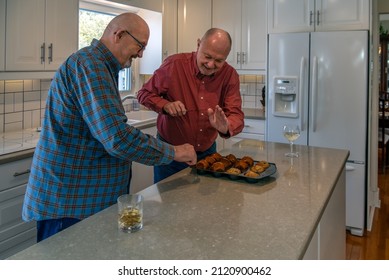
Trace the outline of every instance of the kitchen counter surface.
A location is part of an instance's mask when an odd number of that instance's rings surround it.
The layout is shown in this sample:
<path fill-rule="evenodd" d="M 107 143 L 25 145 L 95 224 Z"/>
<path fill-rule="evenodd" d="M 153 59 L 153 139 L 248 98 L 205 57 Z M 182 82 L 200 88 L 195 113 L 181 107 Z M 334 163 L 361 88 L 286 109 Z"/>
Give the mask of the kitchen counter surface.
<path fill-rule="evenodd" d="M 289 149 L 289 145 L 251 140 L 242 140 L 228 150 L 223 150 L 220 154 L 234 153 L 238 158 L 248 154 L 257 160 L 266 160 L 277 165 L 278 172 L 272 176 L 254 184 L 239 180 L 231 180 L 227 178 L 216 178 L 210 175 L 197 175 L 195 171 L 188 168 L 140 192 L 145 197 L 144 206 L 144 229 L 130 235 L 117 230 L 117 205 L 112 206 L 57 234 L 11 257 L 10 259 L 174 259 L 302 259 L 338 180 L 342 176 L 349 151 L 295 145 L 300 157 L 292 160 L 283 155 Z"/>
<path fill-rule="evenodd" d="M 265 120 L 266 116 L 265 111 L 263 109 L 253 108 L 243 108 L 242 111 L 244 112 L 245 116 L 245 118 L 252 119 L 256 119 Z"/>

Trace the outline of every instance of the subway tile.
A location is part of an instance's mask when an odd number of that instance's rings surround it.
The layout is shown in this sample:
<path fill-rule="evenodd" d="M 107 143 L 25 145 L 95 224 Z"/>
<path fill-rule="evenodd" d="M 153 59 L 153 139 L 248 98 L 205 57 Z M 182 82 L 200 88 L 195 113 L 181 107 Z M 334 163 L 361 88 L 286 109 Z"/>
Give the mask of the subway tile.
<path fill-rule="evenodd" d="M 36 80 L 32 80 L 33 84 L 32 90 L 35 91 L 37 91 L 41 89 L 41 85 L 40 84 L 41 80 L 39 79 L 34 79 Z"/>
<path fill-rule="evenodd" d="M 30 101 L 24 102 L 24 109 L 22 110 L 26 111 L 35 110 L 39 110 L 40 108 L 40 104 L 41 106 L 40 100 L 36 100 L 38 101 Z"/>
<path fill-rule="evenodd" d="M 14 94 L 12 93 L 7 93 L 5 94 L 4 95 L 4 113 L 7 113 L 14 112 Z"/>
<path fill-rule="evenodd" d="M 41 90 L 48 90 L 50 88 L 51 80 L 52 79 L 47 79 L 45 80 L 41 80 Z"/>
<path fill-rule="evenodd" d="M 23 111 L 23 92 L 18 92 L 14 93 L 14 108 L 15 112 Z"/>
<path fill-rule="evenodd" d="M 0 114 L 0 133 L 3 133 L 4 131 L 4 114 Z"/>
<path fill-rule="evenodd" d="M 4 118 L 5 118 L 4 122 L 5 124 L 9 124 L 17 122 L 22 122 L 23 118 L 23 113 L 21 112 L 17 112 L 15 113 L 10 113 L 4 114 Z"/>
<path fill-rule="evenodd" d="M 23 90 L 24 92 L 28 91 L 32 91 L 33 89 L 33 81 L 31 80 L 24 80 L 23 83 Z"/>
<path fill-rule="evenodd" d="M 3 80 L 1 80 L 0 83 L 0 94 L 4 93 L 5 88 L 4 90 L 4 84 L 5 84 Z"/>
<path fill-rule="evenodd" d="M 15 123 L 8 123 L 10 124 L 5 123 L 4 126 L 4 132 L 6 132 L 19 131 L 23 129 L 23 123 L 21 122 L 17 122 Z"/>
<path fill-rule="evenodd" d="M 41 95 L 40 91 L 28 91 L 26 92 L 25 90 L 24 95 L 24 99 L 25 103 L 27 101 L 40 101 L 41 97 L 40 97 Z"/>
<path fill-rule="evenodd" d="M 13 80 L 9 81 L 5 81 L 5 93 L 16 92 L 22 92 L 23 90 L 23 81 L 21 80 Z"/>

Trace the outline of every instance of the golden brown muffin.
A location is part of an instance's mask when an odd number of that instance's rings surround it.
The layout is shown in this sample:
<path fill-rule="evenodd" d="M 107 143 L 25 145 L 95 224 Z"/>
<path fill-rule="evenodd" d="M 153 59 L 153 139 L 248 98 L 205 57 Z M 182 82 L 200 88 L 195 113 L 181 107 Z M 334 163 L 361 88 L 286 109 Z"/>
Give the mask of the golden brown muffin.
<path fill-rule="evenodd" d="M 240 159 L 246 161 L 250 168 L 252 165 L 253 167 L 254 161 L 252 158 L 248 156 L 245 156 Z"/>
<path fill-rule="evenodd" d="M 231 167 L 233 168 L 229 168 L 226 172 L 226 173 L 236 175 L 238 175 L 242 172 L 237 168 Z"/>
<path fill-rule="evenodd" d="M 210 156 L 206 156 L 205 158 L 205 162 L 206 160 L 208 162 L 210 166 L 217 161 L 214 157 Z"/>
<path fill-rule="evenodd" d="M 204 158 L 203 160 L 199 160 L 196 164 L 196 168 L 199 169 L 205 170 L 209 168 L 210 166 L 210 165 Z"/>
<path fill-rule="evenodd" d="M 245 175 L 245 176 L 253 178 L 259 177 L 259 174 L 250 170 L 246 172 Z"/>
<path fill-rule="evenodd" d="M 249 169 L 252 171 L 258 173 L 262 173 L 265 169 L 263 166 L 256 164 Z"/>
<path fill-rule="evenodd" d="M 234 164 L 236 163 L 237 159 L 233 154 L 230 154 L 225 157 L 229 160 L 230 160 L 231 163 Z"/>
<path fill-rule="evenodd" d="M 223 163 L 221 162 L 214 162 L 216 163 L 212 164 L 211 169 L 212 171 L 217 172 L 224 172 L 226 169 Z"/>
<path fill-rule="evenodd" d="M 211 156 L 217 161 L 221 161 L 219 160 L 223 157 L 218 153 L 216 152 L 217 153 L 213 153 Z"/>
<path fill-rule="evenodd" d="M 242 160 L 240 160 L 236 162 L 234 166 L 236 168 L 237 168 L 243 172 L 243 171 L 247 170 L 248 166 L 249 167 L 246 161 Z"/>
<path fill-rule="evenodd" d="M 223 157 L 218 161 L 221 162 L 224 164 L 225 168 L 226 169 L 230 168 L 232 165 L 231 161 L 230 161 L 225 157 Z"/>
<path fill-rule="evenodd" d="M 261 166 L 265 169 L 269 167 L 271 165 L 266 161 L 260 161 L 256 163 L 256 165 L 260 165 Z"/>

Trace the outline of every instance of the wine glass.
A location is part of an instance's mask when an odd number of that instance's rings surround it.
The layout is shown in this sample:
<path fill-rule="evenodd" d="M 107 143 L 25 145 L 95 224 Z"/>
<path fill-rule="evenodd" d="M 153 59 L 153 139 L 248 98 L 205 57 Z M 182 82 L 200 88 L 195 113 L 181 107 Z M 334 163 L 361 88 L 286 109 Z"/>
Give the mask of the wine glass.
<path fill-rule="evenodd" d="M 293 152 L 293 142 L 299 138 L 300 134 L 300 129 L 298 125 L 288 124 L 283 126 L 283 134 L 285 138 L 289 141 L 290 145 L 290 152 L 286 153 L 285 156 L 290 157 L 297 157 L 299 156 L 297 152 Z"/>

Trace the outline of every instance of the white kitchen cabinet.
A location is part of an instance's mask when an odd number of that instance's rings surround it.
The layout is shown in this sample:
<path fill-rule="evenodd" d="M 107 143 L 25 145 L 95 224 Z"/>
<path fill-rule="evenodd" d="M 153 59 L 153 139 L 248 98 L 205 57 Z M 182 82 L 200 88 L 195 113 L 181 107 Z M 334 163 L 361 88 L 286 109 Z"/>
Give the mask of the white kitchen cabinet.
<path fill-rule="evenodd" d="M 7 0 L 6 35 L 6 52 L 5 71 L 52 71 L 57 69 L 65 60 L 70 54 L 78 49 L 78 0 Z"/>
<path fill-rule="evenodd" d="M 6 12 L 6 8 L 5 10 L 6 4 L 6 0 L 0 0 L 0 71 L 4 71 L 5 67 L 5 22 L 6 16 L 5 18 Z"/>
<path fill-rule="evenodd" d="M 297 0 L 293 1 L 275 0 L 268 1 L 268 33 L 302 32 L 311 31 L 327 31 L 350 30 L 369 30 L 369 0 Z"/>
<path fill-rule="evenodd" d="M 177 0 L 163 0 L 162 15 L 162 60 L 166 59 L 170 55 L 177 53 L 177 13 L 178 5 Z"/>
<path fill-rule="evenodd" d="M 6 258 L 36 243 L 36 222 L 24 222 L 21 217 L 25 191 L 32 161 L 32 157 L 25 158 L 0 165 L 0 177 L 2 181 L 0 188 L 0 259 Z"/>
<path fill-rule="evenodd" d="M 184 52 L 191 52 L 197 50 L 197 39 L 201 39 L 204 34 L 207 30 L 211 28 L 212 24 L 212 0 L 178 0 L 178 44 L 177 49 L 179 53 Z"/>
<path fill-rule="evenodd" d="M 146 165 L 136 162 L 132 162 L 132 175 L 130 187 L 130 193 L 136 193 L 154 184 L 154 179 L 153 166 L 150 166 Z M 146 128 L 139 128 L 141 129 L 143 133 L 151 135 L 155 137 L 156 137 L 157 133 L 157 130 L 156 125 Z"/>
<path fill-rule="evenodd" d="M 314 234 L 304 255 L 303 259 L 308 260 L 342 260 L 346 259 L 346 214 L 345 216 L 346 208 L 345 202 L 346 192 L 346 180 L 345 169 L 343 169 L 334 189 L 317 226 Z"/>
<path fill-rule="evenodd" d="M 244 127 L 241 133 L 228 139 L 224 139 L 224 148 L 230 148 L 236 143 L 244 139 L 251 139 L 265 141 L 266 125 L 265 120 L 261 119 L 251 119 L 245 118 L 244 121 L 245 122 Z"/>
<path fill-rule="evenodd" d="M 226 61 L 238 70 L 251 70 L 266 69 L 266 57 L 267 35 L 266 24 L 267 20 L 266 11 L 266 0 L 213 0 L 212 12 L 212 26 L 223 29 L 229 32 L 232 38 L 232 46 L 231 51 Z"/>

